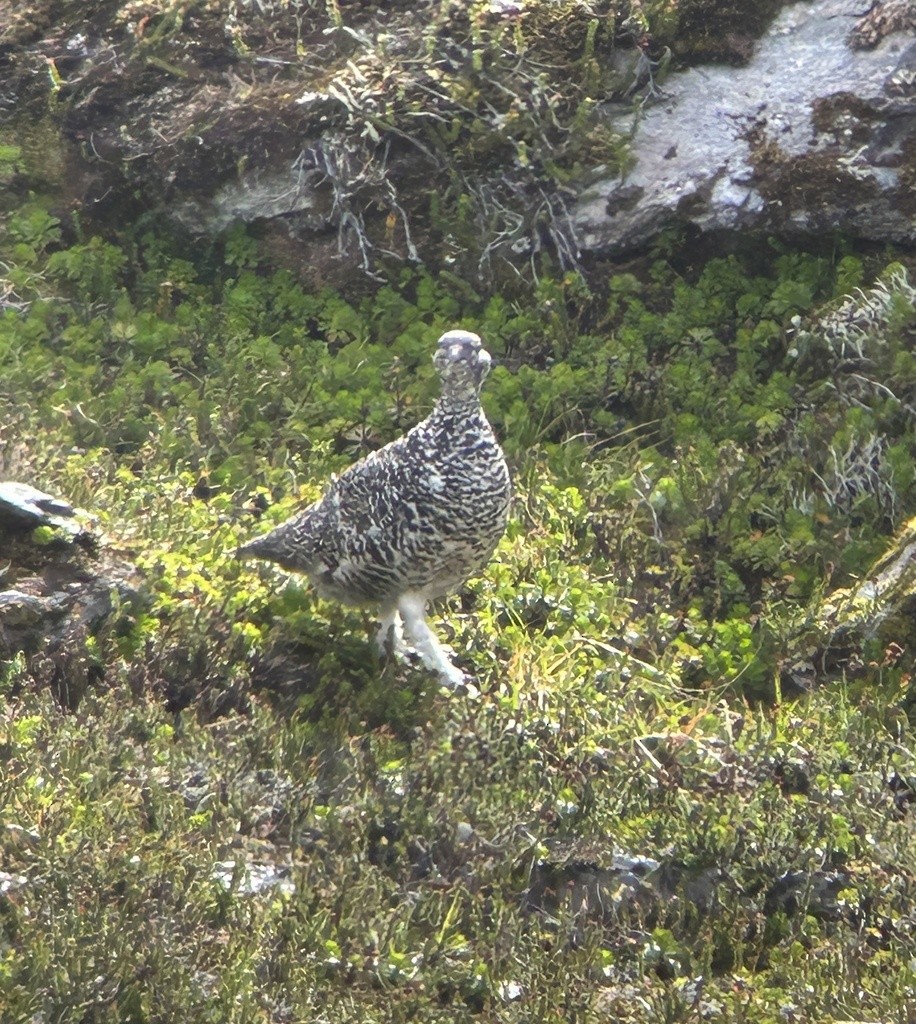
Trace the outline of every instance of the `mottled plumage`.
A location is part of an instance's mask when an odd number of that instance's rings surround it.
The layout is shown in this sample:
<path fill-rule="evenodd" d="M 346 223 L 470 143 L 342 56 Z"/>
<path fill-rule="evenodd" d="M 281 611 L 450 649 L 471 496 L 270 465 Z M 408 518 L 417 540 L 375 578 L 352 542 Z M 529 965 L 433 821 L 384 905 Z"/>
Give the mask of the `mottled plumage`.
<path fill-rule="evenodd" d="M 240 553 L 271 560 L 290 570 L 306 573 L 320 594 L 349 604 L 373 603 L 380 607 L 379 647 L 391 639 L 396 650 L 403 646 L 400 623 L 425 662 L 451 686 L 463 680 L 425 621 L 426 603 L 455 591 L 469 576 L 486 564 L 505 529 L 510 497 L 510 479 L 504 456 L 479 403 L 480 388 L 490 368 L 490 357 L 476 334 L 453 330 L 440 337 L 434 361 L 442 382 L 442 394 L 432 414 L 403 436 L 348 468 L 340 477 L 332 479 L 323 497 L 298 515 L 240 549 Z"/>

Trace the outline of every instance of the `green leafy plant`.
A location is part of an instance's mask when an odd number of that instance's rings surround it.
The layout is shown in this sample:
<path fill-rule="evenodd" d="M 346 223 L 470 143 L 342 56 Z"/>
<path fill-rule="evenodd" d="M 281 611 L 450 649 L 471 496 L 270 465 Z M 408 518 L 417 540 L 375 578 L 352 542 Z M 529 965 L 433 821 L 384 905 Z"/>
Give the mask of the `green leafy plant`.
<path fill-rule="evenodd" d="M 912 654 L 901 631 L 870 638 L 794 701 L 783 683 L 794 637 L 827 592 L 862 577 L 914 510 L 912 425 L 904 409 L 916 381 L 908 347 L 914 309 L 896 268 L 884 275 L 886 330 L 865 340 L 876 373 L 827 361 L 823 322 L 845 291 L 875 276 L 861 259 L 781 252 L 763 269 L 758 253 L 709 260 L 688 275 L 666 260 L 608 279 L 545 275 L 524 300 L 479 294 L 459 277 L 411 271 L 361 297 L 304 290 L 288 273 L 260 263 L 241 232 L 196 253 L 149 234 L 122 246 L 89 238 L 69 246 L 39 204 L 8 220 L 2 244 L 18 299 L 0 312 L 0 464 L 94 513 L 103 549 L 139 566 L 145 599 L 84 643 L 95 676 L 74 713 L 54 700 L 43 660 L 14 653 L 0 672 L 4 888 L 0 905 L 0 1000 L 9 1019 L 120 1020 L 461 1019 L 769 1020 L 906 1016 L 914 983 L 909 954 L 914 862 L 906 819 L 912 777 Z M 420 420 L 436 398 L 429 348 L 440 329 L 459 323 L 480 331 L 497 361 L 484 398 L 513 465 L 517 493 L 511 525 L 490 566 L 441 610 L 443 634 L 481 686 L 479 701 L 441 697 L 427 674 L 374 657 L 363 612 L 323 602 L 301 581 L 235 560 L 237 544 L 317 497 L 324 479 Z"/>

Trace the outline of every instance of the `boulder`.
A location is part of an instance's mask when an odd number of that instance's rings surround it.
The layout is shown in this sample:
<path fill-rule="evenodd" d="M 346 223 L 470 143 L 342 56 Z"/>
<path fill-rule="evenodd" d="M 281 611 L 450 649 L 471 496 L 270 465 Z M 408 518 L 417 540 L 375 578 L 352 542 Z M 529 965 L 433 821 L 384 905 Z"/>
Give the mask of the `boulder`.
<path fill-rule="evenodd" d="M 850 0 L 817 0 L 784 8 L 773 21 L 743 67 L 701 65 L 669 76 L 654 97 L 635 110 L 609 104 L 604 111 L 612 129 L 630 135 L 630 167 L 621 174 L 600 177 L 580 194 L 571 215 L 581 249 L 613 254 L 646 245 L 663 229 L 688 224 L 705 232 L 759 230 L 790 236 L 841 232 L 867 240 L 912 244 L 916 239 L 916 6 L 909 0 L 869 6 Z"/>
<path fill-rule="evenodd" d="M 897 620 L 893 634 L 898 636 L 907 634 L 916 595 L 916 519 L 910 519 L 903 527 L 888 550 L 879 558 L 869 572 L 852 587 L 839 589 L 829 595 L 819 610 L 816 624 L 834 646 L 851 639 L 867 639 L 880 634 L 885 627 Z"/>

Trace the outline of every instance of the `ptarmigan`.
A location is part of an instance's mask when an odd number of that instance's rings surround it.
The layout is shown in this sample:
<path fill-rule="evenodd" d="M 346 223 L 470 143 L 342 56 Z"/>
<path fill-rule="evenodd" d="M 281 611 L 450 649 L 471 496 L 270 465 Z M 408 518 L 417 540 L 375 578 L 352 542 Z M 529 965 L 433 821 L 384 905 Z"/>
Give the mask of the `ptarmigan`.
<path fill-rule="evenodd" d="M 404 649 L 403 632 L 429 668 L 438 673 L 444 685 L 455 687 L 465 679 L 425 621 L 427 602 L 452 593 L 473 573 L 486 565 L 505 529 L 511 494 L 510 478 L 504 455 L 480 404 L 480 390 L 492 362 L 476 334 L 454 329 L 441 336 L 433 360 L 441 380 L 441 396 L 432 413 L 408 433 L 363 459 L 332 480 L 321 499 L 265 535 L 240 548 L 239 555 L 261 557 L 308 576 L 320 595 L 349 604 L 378 604 L 380 611 L 379 648 L 383 652 L 390 638 L 395 651 Z"/>

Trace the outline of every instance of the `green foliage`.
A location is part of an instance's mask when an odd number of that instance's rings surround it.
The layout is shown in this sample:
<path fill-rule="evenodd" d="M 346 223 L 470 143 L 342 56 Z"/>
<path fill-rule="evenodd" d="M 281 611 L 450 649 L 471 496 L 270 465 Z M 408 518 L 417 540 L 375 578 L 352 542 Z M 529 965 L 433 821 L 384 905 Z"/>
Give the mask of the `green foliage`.
<path fill-rule="evenodd" d="M 119 290 L 120 276 L 126 262 L 126 255 L 121 249 L 104 241 L 98 237 L 93 237 L 88 243 L 61 250 L 52 254 L 47 261 L 46 271 L 50 280 L 66 281 L 71 285 L 76 296 L 84 301 L 110 303 L 116 299 Z"/>
<path fill-rule="evenodd" d="M 648 707 L 632 688 L 605 702 L 555 672 L 550 683 L 472 709 L 451 701 L 408 741 L 396 742 L 383 729 L 312 759 L 310 730 L 265 706 L 254 706 L 249 717 L 205 725 L 187 713 L 175 718 L 123 691 L 89 699 L 79 716 L 65 716 L 39 694 L 24 697 L 4 741 L 18 774 L 0 782 L 6 812 L 4 933 L 10 941 L 0 975 L 5 1012 L 16 1020 L 41 1012 L 76 1022 L 90 1005 L 97 1020 L 263 1020 L 262 1006 L 283 1003 L 301 1017 L 332 1011 L 336 1020 L 439 1020 L 439 1001 L 447 1000 L 450 1019 L 488 1017 L 533 1005 L 540 1020 L 560 1020 L 557 992 L 597 1020 L 613 1005 L 616 1021 L 695 1019 L 688 983 L 702 973 L 704 999 L 729 1020 L 740 1011 L 771 1020 L 789 1005 L 809 1017 L 858 1002 L 859 1010 L 877 1018 L 909 1005 L 908 935 L 892 924 L 909 914 L 914 864 L 905 829 L 887 817 L 878 762 L 895 746 L 844 700 L 746 715 L 737 737 L 721 707 L 707 706 L 679 726 L 684 707 Z M 598 902 L 584 893 L 521 913 L 518 899 L 537 900 L 537 880 L 544 871 L 566 872 L 573 889 L 583 861 L 610 866 L 613 853 L 676 850 L 683 881 L 647 882 L 630 903 L 611 881 Z M 791 765 L 811 786 L 802 796 L 784 789 Z M 712 884 L 711 907 L 690 897 Z M 799 751 L 816 751 L 816 762 L 797 767 Z M 674 887 L 663 899 L 652 898 L 655 883 Z M 842 740 L 825 744 L 827 718 Z M 912 770 L 911 760 L 898 752 L 898 768 Z M 597 722 L 605 745 L 592 746 Z"/>
<path fill-rule="evenodd" d="M 782 1020 L 904 1017 L 915 982 L 908 952 L 915 865 L 901 801 L 885 785 L 888 769 L 912 779 L 911 654 L 906 636 L 880 637 L 861 652 L 860 680 L 837 678 L 792 704 L 781 691 L 788 639 L 820 593 L 860 577 L 915 507 L 913 427 L 902 406 L 916 386 L 906 291 L 893 292 L 889 325 L 871 349 L 873 388 L 802 334 L 812 306 L 873 275 L 860 260 L 778 252 L 764 272 L 756 254 L 710 260 L 687 278 L 666 261 L 605 281 L 546 276 L 523 299 L 479 296 L 457 277 L 410 271 L 361 300 L 304 291 L 290 275 L 259 264 L 240 232 L 203 254 L 176 253 L 152 235 L 123 247 L 91 238 L 65 247 L 55 220 L 33 204 L 8 221 L 4 245 L 17 300 L 0 315 L 0 457 L 18 474 L 91 510 L 106 549 L 122 551 L 142 570 L 147 600 L 87 641 L 84 655 L 101 680 L 69 715 L 37 684 L 41 663 L 19 656 L 0 672 L 4 886 L 0 906 L 0 1005 L 11 1020 L 390 1020 Z M 498 361 L 484 398 L 516 471 L 514 519 L 490 567 L 447 604 L 438 627 L 482 688 L 481 699 L 441 698 L 428 674 L 375 660 L 363 612 L 322 602 L 303 582 L 232 557 L 238 543 L 317 497 L 322 479 L 421 419 L 436 396 L 429 349 L 438 331 L 459 323 L 480 331 Z M 638 859 L 629 875 L 618 873 L 621 855 Z"/>
<path fill-rule="evenodd" d="M 15 212 L 9 219 L 6 225 L 6 237 L 12 258 L 12 265 L 10 269 L 11 280 L 15 285 L 29 281 L 29 271 L 39 260 L 45 251 L 59 241 L 61 234 L 59 220 L 48 212 L 44 205 L 37 201 L 32 201 Z"/>
<path fill-rule="evenodd" d="M 15 176 L 21 165 L 22 151 L 20 146 L 6 143 L 0 143 L 0 183 L 6 184 Z"/>

